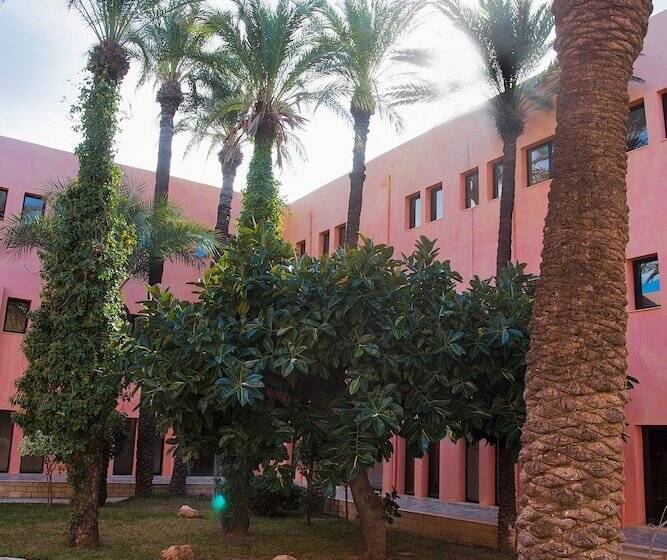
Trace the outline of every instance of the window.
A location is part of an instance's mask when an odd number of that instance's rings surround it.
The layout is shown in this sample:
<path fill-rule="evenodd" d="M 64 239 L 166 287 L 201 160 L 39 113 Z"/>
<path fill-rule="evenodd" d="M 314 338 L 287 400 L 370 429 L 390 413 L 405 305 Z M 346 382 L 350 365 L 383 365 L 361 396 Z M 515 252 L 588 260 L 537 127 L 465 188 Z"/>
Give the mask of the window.
<path fill-rule="evenodd" d="M 306 253 L 306 242 L 307 241 L 304 240 L 297 242 L 296 247 L 297 255 L 300 256 L 304 256 Z"/>
<path fill-rule="evenodd" d="M 444 217 L 444 194 L 443 189 L 441 184 L 431 188 L 429 192 L 430 204 L 430 220 L 433 221 L 441 219 Z"/>
<path fill-rule="evenodd" d="M 504 162 L 500 161 L 493 164 L 492 175 L 492 199 L 496 199 L 502 197 L 503 177 L 503 163 Z"/>
<path fill-rule="evenodd" d="M 528 186 L 550 179 L 552 177 L 553 161 L 553 144 L 551 141 L 527 150 L 528 176 Z"/>
<path fill-rule="evenodd" d="M 336 244 L 337 248 L 343 247 L 345 243 L 346 229 L 346 225 L 345 223 L 336 227 L 335 232 L 336 230 Z"/>
<path fill-rule="evenodd" d="M 407 198 L 408 204 L 408 226 L 410 229 L 415 228 L 421 226 L 422 222 L 422 202 L 420 192 L 412 195 Z"/>
<path fill-rule="evenodd" d="M 4 218 L 6 207 L 8 193 L 7 189 L 0 188 L 0 220 L 4 219 Z"/>
<path fill-rule="evenodd" d="M 475 208 L 479 203 L 479 174 L 477 169 L 473 171 L 469 172 L 464 176 L 464 193 L 465 201 L 464 208 Z"/>
<path fill-rule="evenodd" d="M 635 296 L 635 309 L 645 309 L 661 306 L 661 292 L 659 272 L 659 265 L 657 256 L 653 256 L 633 261 L 634 292 Z"/>
<path fill-rule="evenodd" d="M 20 473 L 25 473 L 38 474 L 43 472 L 44 462 L 43 456 L 26 455 L 21 457 L 19 469 Z"/>
<path fill-rule="evenodd" d="M 37 195 L 25 194 L 24 197 L 22 211 L 22 219 L 29 221 L 42 216 L 44 213 L 44 201 L 42 197 Z"/>
<path fill-rule="evenodd" d="M 9 469 L 9 463 L 12 439 L 13 424 L 11 418 L 11 412 L 6 410 L 0 410 L 0 473 L 7 473 Z"/>
<path fill-rule="evenodd" d="M 5 316 L 4 327 L 4 332 L 22 333 L 26 332 L 28 321 L 28 314 L 30 307 L 30 301 L 12 298 L 8 298 Z"/>
<path fill-rule="evenodd" d="M 134 454 L 136 429 L 137 419 L 126 418 L 125 436 L 120 446 L 118 446 L 114 455 L 113 470 L 113 475 L 131 475 L 134 462 Z"/>
<path fill-rule="evenodd" d="M 153 474 L 156 476 L 160 476 L 162 473 L 163 461 L 164 443 L 164 439 L 162 435 L 157 434 L 154 440 L 153 449 Z"/>
<path fill-rule="evenodd" d="M 630 108 L 627 137 L 627 150 L 629 151 L 648 145 L 648 134 L 645 109 L 644 103 L 643 102 Z"/>
<path fill-rule="evenodd" d="M 188 467 L 188 474 L 192 476 L 213 476 L 215 469 L 215 460 L 213 455 L 202 455 L 193 460 Z"/>
<path fill-rule="evenodd" d="M 666 92 L 662 94 L 663 113 L 663 117 L 665 128 L 665 134 L 667 137 L 667 92 Z"/>
<path fill-rule="evenodd" d="M 324 255 L 329 254 L 330 248 L 330 234 L 329 230 L 325 230 L 324 232 L 320 233 L 320 246 L 321 254 Z"/>

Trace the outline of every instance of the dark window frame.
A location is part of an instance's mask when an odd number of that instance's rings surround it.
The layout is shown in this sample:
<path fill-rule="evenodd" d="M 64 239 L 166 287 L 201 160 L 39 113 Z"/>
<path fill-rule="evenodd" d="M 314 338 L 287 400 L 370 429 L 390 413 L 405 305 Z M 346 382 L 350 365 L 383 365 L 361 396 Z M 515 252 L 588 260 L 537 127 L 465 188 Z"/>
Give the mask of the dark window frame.
<path fill-rule="evenodd" d="M 632 260 L 632 274 L 633 284 L 634 306 L 634 310 L 656 309 L 662 307 L 661 303 L 654 305 L 644 305 L 643 301 L 644 297 L 642 289 L 641 270 L 641 265 L 647 263 L 655 261 L 658 263 L 658 271 L 659 269 L 659 261 L 657 253 L 643 257 L 637 258 Z M 660 285 L 660 293 L 662 293 L 662 285 Z"/>
<path fill-rule="evenodd" d="M 500 178 L 501 184 L 501 188 L 498 190 L 498 168 L 503 166 L 503 175 L 504 173 L 504 163 L 503 159 L 493 161 L 492 166 L 492 170 L 491 177 L 492 181 L 491 188 L 491 198 L 492 200 L 501 198 L 502 192 L 502 177 Z"/>
<path fill-rule="evenodd" d="M 4 195 L 4 199 L 3 201 L 0 197 L 1 204 L 0 202 L 0 220 L 3 220 L 5 216 L 8 197 L 9 189 L 1 187 L 0 188 L 0 193 L 5 193 Z"/>
<path fill-rule="evenodd" d="M 296 243 L 297 252 L 298 256 L 304 256 L 306 253 L 306 240 L 302 240 Z"/>
<path fill-rule="evenodd" d="M 24 217 L 26 208 L 26 198 L 40 199 L 42 203 L 41 214 L 43 216 L 45 212 L 45 206 L 46 204 L 44 196 L 32 193 L 25 192 L 23 198 L 21 213 L 21 220 Z"/>
<path fill-rule="evenodd" d="M 480 202 L 479 192 L 480 184 L 479 169 L 475 168 L 467 172 L 463 175 L 463 181 L 464 209 L 471 209 L 479 206 Z M 469 180 L 476 176 L 477 180 L 474 194 L 469 187 Z M 472 203 L 474 200 L 474 206 Z"/>
<path fill-rule="evenodd" d="M 335 229 L 335 235 L 336 247 L 339 248 L 343 247 L 345 245 L 346 227 L 346 223 L 338 225 Z"/>
<path fill-rule="evenodd" d="M 24 334 L 26 333 L 29 321 L 28 315 L 29 315 L 31 304 L 31 300 L 19 298 L 8 297 L 5 307 L 5 311 L 3 325 L 3 332 L 18 334 Z M 10 304 L 11 302 L 22 303 L 27 304 L 27 308 L 28 307 L 24 322 L 23 330 L 12 330 L 7 328 L 7 321 Z"/>
<path fill-rule="evenodd" d="M 422 225 L 422 214 L 423 210 L 422 205 L 421 192 L 416 192 L 406 197 L 408 216 L 408 229 L 414 229 Z M 417 206 L 419 206 L 419 210 L 418 212 Z M 417 204 L 418 200 L 420 204 Z"/>
<path fill-rule="evenodd" d="M 551 180 L 553 178 L 554 156 L 554 143 L 553 139 L 545 141 L 526 149 L 527 175 L 527 182 L 528 186 L 532 186 L 538 184 Z M 545 146 L 548 146 L 549 177 L 547 179 L 533 180 L 533 175 L 531 153 Z"/>
<path fill-rule="evenodd" d="M 0 410 L 0 413 L 8 413 L 9 423 L 9 432 L 8 449 L 6 465 L 0 465 L 0 473 L 8 473 L 10 465 L 11 459 L 11 455 L 14 433 L 14 424 L 11 416 L 13 411 L 4 409 L 6 410 Z"/>
<path fill-rule="evenodd" d="M 433 186 L 428 189 L 429 197 L 428 195 L 429 203 L 429 218 L 431 222 L 443 219 L 445 214 L 444 199 L 444 191 L 442 183 L 440 183 Z M 441 216 L 437 216 L 437 194 L 440 193 L 442 202 L 442 212 Z"/>
<path fill-rule="evenodd" d="M 629 152 L 643 147 L 648 146 L 649 142 L 648 130 L 648 126 L 645 103 L 643 98 L 630 105 L 629 110 L 629 115 L 627 137 L 626 135 L 627 142 L 626 151 Z M 640 110 L 643 112 L 644 122 L 644 129 L 646 133 L 646 138 L 645 142 L 637 145 L 631 145 L 631 139 L 629 134 L 630 132 L 629 128 L 632 121 L 632 116 L 633 112 Z"/>
<path fill-rule="evenodd" d="M 330 230 L 328 229 L 321 232 L 319 236 L 320 240 L 320 251 L 321 255 L 327 255 L 330 253 L 331 243 L 330 234 Z"/>
<path fill-rule="evenodd" d="M 662 105 L 663 111 L 664 138 L 667 138 L 667 91 L 663 91 L 661 94 Z"/>

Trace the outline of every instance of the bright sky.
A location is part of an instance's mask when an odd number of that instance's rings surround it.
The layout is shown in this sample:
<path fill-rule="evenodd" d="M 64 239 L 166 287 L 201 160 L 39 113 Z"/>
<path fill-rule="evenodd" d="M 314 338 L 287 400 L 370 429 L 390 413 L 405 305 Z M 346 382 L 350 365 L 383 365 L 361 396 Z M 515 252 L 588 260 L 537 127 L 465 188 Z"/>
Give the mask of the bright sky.
<path fill-rule="evenodd" d="M 0 11 L 0 134 L 72 152 L 78 141 L 69 112 L 76 99 L 88 50 L 93 41 L 93 36 L 76 14 L 66 9 L 64 0 L 6 0 Z M 484 98 L 484 92 L 473 87 L 479 72 L 478 58 L 466 39 L 439 16 L 428 16 L 417 34 L 407 40 L 408 44 L 431 47 L 438 59 L 433 74 L 441 84 L 459 83 L 465 86 L 461 92 L 435 105 L 425 105 L 401 110 L 407 127 L 400 135 L 377 116 L 372 120 L 368 148 L 369 159 L 424 132 L 451 116 L 472 107 Z M 349 125 L 323 109 L 313 116 L 300 135 L 307 152 L 307 160 L 295 162 L 280 174 L 283 195 L 292 200 L 348 172 L 351 165 L 352 133 Z M 156 166 L 159 107 L 155 101 L 155 92 L 151 85 L 136 89 L 137 77 L 136 70 L 132 70 L 124 83 L 121 130 L 117 140 L 119 163 L 152 170 Z M 220 183 L 219 165 L 215 156 L 207 158 L 207 146 L 185 155 L 188 138 L 183 133 L 174 139 L 172 175 L 215 185 Z M 245 165 L 239 172 L 236 188 L 240 190 L 245 184 Z M 654 0 L 655 12 L 667 9 L 667 0 Z M 224 7 L 224 0 L 210 1 Z"/>

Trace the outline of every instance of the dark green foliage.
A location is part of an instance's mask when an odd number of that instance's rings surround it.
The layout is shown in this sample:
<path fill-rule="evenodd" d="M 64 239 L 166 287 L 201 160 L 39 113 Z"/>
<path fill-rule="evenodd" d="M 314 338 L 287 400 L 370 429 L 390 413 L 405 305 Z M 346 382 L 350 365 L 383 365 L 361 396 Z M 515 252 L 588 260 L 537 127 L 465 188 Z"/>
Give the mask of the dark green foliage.
<path fill-rule="evenodd" d="M 264 476 L 254 476 L 251 482 L 250 491 L 250 511 L 254 514 L 267 517 L 275 517 L 287 515 L 300 515 L 304 508 L 306 496 L 305 488 L 298 486 L 291 481 L 287 481 L 282 488 L 276 488 Z"/>
<path fill-rule="evenodd" d="M 390 493 L 385 493 L 385 494 L 382 500 L 383 512 L 384 512 L 383 516 L 385 521 L 389 524 L 393 523 L 395 518 L 401 517 L 397 500 L 399 496 L 395 489 Z"/>

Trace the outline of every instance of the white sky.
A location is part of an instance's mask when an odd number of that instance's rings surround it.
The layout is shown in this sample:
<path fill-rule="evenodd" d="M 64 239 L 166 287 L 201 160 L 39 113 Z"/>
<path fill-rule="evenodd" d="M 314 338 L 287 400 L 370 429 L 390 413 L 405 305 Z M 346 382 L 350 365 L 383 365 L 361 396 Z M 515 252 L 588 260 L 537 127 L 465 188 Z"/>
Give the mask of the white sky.
<path fill-rule="evenodd" d="M 64 0 L 7 0 L 0 8 L 0 134 L 72 152 L 78 141 L 69 111 L 76 98 L 88 50 L 93 41 L 93 36 L 76 14 L 66 9 Z M 399 135 L 377 116 L 372 119 L 367 154 L 369 159 L 424 132 L 451 116 L 472 107 L 484 98 L 484 92 L 473 87 L 479 72 L 478 58 L 466 39 L 441 17 L 429 15 L 417 34 L 407 40 L 409 45 L 428 46 L 438 55 L 433 75 L 444 86 L 454 82 L 470 86 L 434 105 L 423 105 L 401 110 L 407 128 Z M 283 195 L 292 200 L 347 172 L 351 165 L 352 131 L 348 125 L 323 109 L 313 116 L 300 135 L 307 152 L 307 160 L 295 162 L 280 174 Z M 137 75 L 133 68 L 123 86 L 123 94 L 121 131 L 117 138 L 118 162 L 151 170 L 156 166 L 159 107 L 155 101 L 155 92 L 150 85 L 136 89 Z M 172 164 L 172 175 L 216 185 L 220 182 L 219 165 L 214 155 L 207 159 L 207 147 L 184 156 L 188 138 L 182 134 L 175 137 Z M 236 187 L 239 191 L 245 184 L 245 166 L 239 172 Z M 653 0 L 656 12 L 667 8 L 667 0 Z M 224 0 L 210 0 L 214 4 L 224 6 Z"/>

